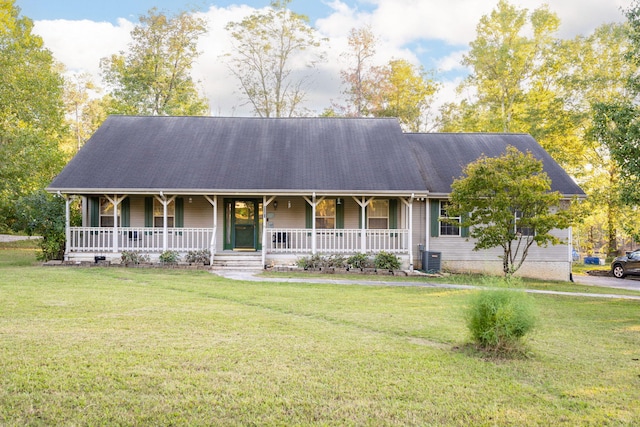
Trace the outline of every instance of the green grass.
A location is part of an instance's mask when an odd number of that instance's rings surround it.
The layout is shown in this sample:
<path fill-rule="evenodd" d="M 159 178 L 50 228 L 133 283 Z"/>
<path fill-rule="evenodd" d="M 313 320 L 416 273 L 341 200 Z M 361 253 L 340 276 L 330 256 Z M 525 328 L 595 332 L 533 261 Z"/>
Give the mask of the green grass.
<path fill-rule="evenodd" d="M 470 348 L 462 314 L 472 291 L 434 288 L 238 282 L 223 279 L 206 272 L 150 269 L 33 267 L 25 254 L 10 255 L 11 249 L 0 253 L 0 425 L 460 425 L 617 425 L 639 425 L 640 417 L 640 305 L 637 301 L 534 295 L 540 325 L 527 339 L 528 356 L 509 359 L 489 359 Z"/>

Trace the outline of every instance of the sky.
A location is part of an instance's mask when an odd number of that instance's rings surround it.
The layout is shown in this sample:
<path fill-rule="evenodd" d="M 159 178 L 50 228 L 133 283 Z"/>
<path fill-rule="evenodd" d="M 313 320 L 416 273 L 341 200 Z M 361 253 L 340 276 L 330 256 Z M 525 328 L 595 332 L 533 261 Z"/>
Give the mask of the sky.
<path fill-rule="evenodd" d="M 351 29 L 369 25 L 378 38 L 376 61 L 380 66 L 392 59 L 404 59 L 431 72 L 441 87 L 435 102 L 439 104 L 456 100 L 456 87 L 468 72 L 459 62 L 476 36 L 475 29 L 481 17 L 490 14 L 499 0 L 292 0 L 289 6 L 291 10 L 307 16 L 320 37 L 328 39 L 324 46 L 327 53 L 327 61 L 319 64 L 313 71 L 305 105 L 312 116 L 342 100 L 340 71 L 346 64 L 339 54 L 347 50 L 347 36 Z M 14 0 L 23 15 L 34 20 L 34 32 L 42 37 L 46 46 L 71 74 L 85 72 L 93 75 L 96 83 L 100 84 L 99 69 L 100 59 L 127 49 L 130 39 L 129 34 L 139 17 L 153 7 L 170 15 L 185 10 L 193 10 L 208 21 L 208 33 L 199 39 L 199 49 L 202 53 L 193 67 L 192 74 L 200 90 L 210 101 L 210 114 L 218 116 L 244 116 L 253 115 L 239 91 L 237 83 L 221 56 L 230 51 L 229 34 L 223 29 L 228 22 L 237 22 L 257 10 L 269 6 L 268 0 Z M 589 34 L 603 23 L 624 22 L 623 10 L 630 6 L 631 0 L 511 0 L 511 4 L 532 10 L 546 4 L 562 21 L 557 37 L 568 38 Z"/>

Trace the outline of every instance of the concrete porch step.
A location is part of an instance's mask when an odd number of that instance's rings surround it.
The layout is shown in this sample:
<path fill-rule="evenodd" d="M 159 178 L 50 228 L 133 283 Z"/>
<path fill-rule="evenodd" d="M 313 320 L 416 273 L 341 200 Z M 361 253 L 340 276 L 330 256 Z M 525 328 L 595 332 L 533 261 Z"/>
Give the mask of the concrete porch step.
<path fill-rule="evenodd" d="M 262 256 L 260 252 L 224 252 L 215 254 L 212 269 L 247 270 L 259 270 L 263 269 L 262 260 Z"/>

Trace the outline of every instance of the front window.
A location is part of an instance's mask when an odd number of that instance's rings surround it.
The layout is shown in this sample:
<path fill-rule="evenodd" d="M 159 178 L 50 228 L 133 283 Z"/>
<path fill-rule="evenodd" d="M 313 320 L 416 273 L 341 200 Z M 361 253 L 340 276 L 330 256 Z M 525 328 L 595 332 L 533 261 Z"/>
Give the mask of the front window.
<path fill-rule="evenodd" d="M 161 202 L 154 198 L 153 213 L 153 221 L 154 227 L 164 227 L 163 221 L 164 211 L 163 205 Z M 167 207 L 167 227 L 174 227 L 175 209 L 175 205 L 174 200 L 169 203 Z"/>
<path fill-rule="evenodd" d="M 325 199 L 318 203 L 316 207 L 316 216 L 315 221 L 316 229 L 334 229 L 336 224 L 336 201 L 333 199 Z"/>
<path fill-rule="evenodd" d="M 522 213 L 521 211 L 517 210 L 515 212 L 515 232 L 517 235 L 524 236 L 534 236 L 535 232 L 533 227 L 526 226 L 522 226 L 519 224 L 523 218 Z"/>
<path fill-rule="evenodd" d="M 453 217 L 448 216 L 447 210 L 449 203 L 448 201 L 440 201 L 439 218 L 440 216 L 440 236 L 460 236 L 460 226 L 459 226 L 461 218 L 459 216 Z"/>
<path fill-rule="evenodd" d="M 100 227 L 114 227 L 114 205 L 105 197 L 100 197 L 99 204 L 100 202 Z M 120 220 L 121 209 L 120 211 L 121 204 L 118 204 L 117 215 L 118 226 L 120 226 Z"/>
<path fill-rule="evenodd" d="M 368 210 L 368 229 L 389 229 L 389 200 L 374 200 L 369 203 Z"/>

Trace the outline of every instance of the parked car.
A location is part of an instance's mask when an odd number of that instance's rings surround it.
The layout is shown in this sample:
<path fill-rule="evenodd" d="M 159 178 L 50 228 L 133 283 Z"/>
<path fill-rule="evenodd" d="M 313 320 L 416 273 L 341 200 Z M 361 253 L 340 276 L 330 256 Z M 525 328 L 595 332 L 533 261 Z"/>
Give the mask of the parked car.
<path fill-rule="evenodd" d="M 623 278 L 627 275 L 640 275 L 640 248 L 632 252 L 627 252 L 626 255 L 618 257 L 614 259 L 611 265 L 611 271 L 614 277 L 619 278 Z"/>

